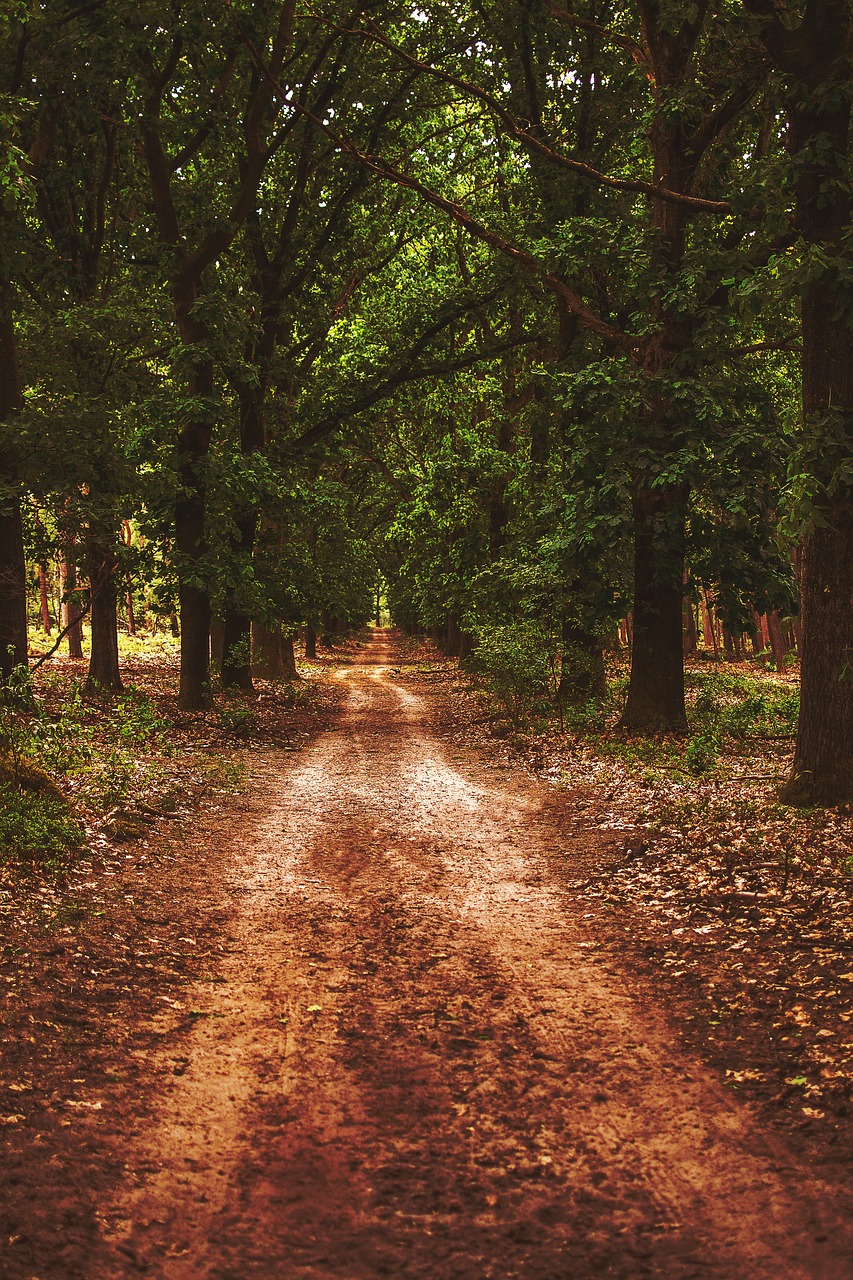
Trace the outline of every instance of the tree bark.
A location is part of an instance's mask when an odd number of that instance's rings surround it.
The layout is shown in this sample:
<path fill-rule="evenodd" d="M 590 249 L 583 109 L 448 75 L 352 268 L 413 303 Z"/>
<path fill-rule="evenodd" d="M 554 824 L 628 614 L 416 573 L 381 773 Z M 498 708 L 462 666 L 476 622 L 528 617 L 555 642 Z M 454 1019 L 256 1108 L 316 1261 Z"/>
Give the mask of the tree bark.
<path fill-rule="evenodd" d="M 269 627 L 254 621 L 251 626 L 252 646 L 252 664 L 256 675 L 263 679 L 294 681 L 299 678 L 296 666 L 292 635 L 285 636 L 281 627 Z"/>
<path fill-rule="evenodd" d="M 77 574 L 75 562 L 69 558 L 67 550 L 63 550 L 60 559 L 60 573 L 63 619 L 63 626 L 68 627 L 67 635 L 69 658 L 82 659 L 84 655 L 82 645 L 82 623 L 80 619 L 80 611 L 75 595 L 77 584 Z"/>
<path fill-rule="evenodd" d="M 47 567 L 45 562 L 39 562 L 38 569 L 40 601 L 40 611 L 43 631 L 49 636 L 52 632 L 52 621 L 50 615 L 50 609 L 48 596 L 47 577 Z"/>
<path fill-rule="evenodd" d="M 682 489 L 674 487 L 649 490 L 637 486 L 633 502 L 634 528 L 634 594 L 632 662 L 628 696 L 620 727 L 631 732 L 687 732 L 682 634 L 685 511 L 686 495 Z"/>
<path fill-rule="evenodd" d="M 445 637 L 445 651 L 448 656 L 453 657 L 458 657 L 460 653 L 461 643 L 461 633 L 458 615 L 451 610 L 447 615 Z"/>
<path fill-rule="evenodd" d="M 774 610 L 767 615 L 769 642 L 776 670 L 781 672 L 784 668 L 787 651 L 782 632 L 779 614 Z"/>
<path fill-rule="evenodd" d="M 225 617 L 223 633 L 223 649 L 221 667 L 221 681 L 224 688 L 238 688 L 245 692 L 251 692 L 253 688 L 252 675 L 252 622 L 246 615 L 236 611 L 228 611 Z"/>
<path fill-rule="evenodd" d="M 122 688 L 119 665 L 117 629 L 117 593 L 115 575 L 118 562 L 114 542 L 108 529 L 96 527 L 89 530 L 86 549 L 91 598 L 91 646 L 89 670 L 85 686 L 86 694 L 95 696 L 120 692 Z"/>
<path fill-rule="evenodd" d="M 26 580 L 20 500 L 18 494 L 18 459 L 10 448 L 0 449 L 0 681 L 6 683 L 16 665 L 27 665 L 27 635 Z M 20 411 L 22 404 L 12 310 L 12 286 L 5 280 L 0 283 L 0 421 L 5 421 Z"/>
<path fill-rule="evenodd" d="M 685 657 L 696 653 L 698 646 L 698 630 L 692 601 L 685 595 L 683 607 L 684 611 L 683 652 Z M 690 584 L 686 579 L 685 588 Z"/>
<path fill-rule="evenodd" d="M 203 584 L 203 562 L 207 549 L 205 534 L 206 487 L 201 474 L 201 467 L 210 447 L 211 423 L 203 419 L 184 425 L 179 442 L 179 466 L 180 488 L 175 508 L 175 544 L 178 554 L 181 660 L 178 706 L 182 709 L 202 709 L 210 704 L 210 637 L 211 608 L 209 592 Z M 190 380 L 189 394 L 192 399 L 211 399 L 214 391 L 213 364 L 204 363 L 197 366 Z"/>
<path fill-rule="evenodd" d="M 802 408 L 807 431 L 816 427 L 832 445 L 829 456 L 853 447 L 853 329 L 849 326 L 853 297 L 849 235 L 853 206 L 849 181 L 851 114 L 849 88 L 853 55 L 853 10 L 839 0 L 816 0 L 805 6 L 798 27 L 783 26 L 775 9 L 747 0 L 745 5 L 762 18 L 762 36 L 769 56 L 785 78 L 789 128 L 789 147 L 796 161 L 796 225 L 806 246 L 817 248 L 816 262 L 802 286 Z M 817 502 L 819 518 L 805 540 L 802 565 L 801 710 L 791 778 L 781 794 L 785 801 L 802 805 L 846 803 L 853 799 L 853 491 L 830 467 L 822 470 L 823 458 L 811 462 L 819 485 Z"/>
<path fill-rule="evenodd" d="M 317 634 L 315 625 L 311 622 L 307 622 L 305 629 L 305 658 L 309 660 L 316 660 L 316 654 Z"/>

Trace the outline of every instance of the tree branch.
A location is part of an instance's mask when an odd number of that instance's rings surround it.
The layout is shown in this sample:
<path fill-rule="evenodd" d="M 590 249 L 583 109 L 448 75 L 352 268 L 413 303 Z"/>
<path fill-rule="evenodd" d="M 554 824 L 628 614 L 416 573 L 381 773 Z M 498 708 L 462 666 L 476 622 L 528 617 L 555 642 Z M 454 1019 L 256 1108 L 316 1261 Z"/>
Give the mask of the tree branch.
<path fill-rule="evenodd" d="M 674 191 L 641 179 L 621 178 L 606 174 L 583 162 L 574 159 L 554 150 L 543 141 L 518 123 L 510 111 L 487 91 L 472 83 L 415 58 L 372 26 L 365 33 L 415 69 L 472 96 L 490 108 L 500 120 L 510 135 L 531 150 L 560 166 L 603 187 L 642 194 L 671 203 L 696 210 L 727 215 L 733 212 L 729 200 L 715 200 Z"/>

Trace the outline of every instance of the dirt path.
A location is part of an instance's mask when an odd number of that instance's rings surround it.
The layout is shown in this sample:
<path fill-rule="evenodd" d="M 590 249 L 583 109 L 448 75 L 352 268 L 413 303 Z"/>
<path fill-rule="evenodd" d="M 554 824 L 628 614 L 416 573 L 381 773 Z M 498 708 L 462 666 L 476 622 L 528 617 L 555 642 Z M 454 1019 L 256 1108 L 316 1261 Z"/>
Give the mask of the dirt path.
<path fill-rule="evenodd" d="M 629 975 L 602 969 L 588 922 L 570 917 L 556 868 L 566 840 L 535 785 L 506 784 L 473 758 L 451 758 L 430 730 L 428 706 L 394 678 L 392 640 L 378 632 L 359 665 L 339 669 L 347 698 L 343 721 L 269 782 L 259 819 L 229 835 L 223 894 L 237 905 L 221 925 L 219 975 L 187 992 L 182 1035 L 164 1037 L 149 1078 L 160 1083 L 140 1111 L 153 1118 L 123 1139 L 123 1180 L 112 1202 L 100 1205 L 100 1240 L 82 1273 L 90 1280 L 149 1274 L 165 1280 L 281 1278 L 364 1280 L 375 1277 L 566 1280 L 607 1277 L 733 1277 L 743 1280 L 853 1277 L 853 1235 L 840 1193 L 823 1185 L 697 1062 L 680 1050 L 675 1031 L 640 998 Z M 163 1026 L 177 1017 L 167 1004 Z"/>

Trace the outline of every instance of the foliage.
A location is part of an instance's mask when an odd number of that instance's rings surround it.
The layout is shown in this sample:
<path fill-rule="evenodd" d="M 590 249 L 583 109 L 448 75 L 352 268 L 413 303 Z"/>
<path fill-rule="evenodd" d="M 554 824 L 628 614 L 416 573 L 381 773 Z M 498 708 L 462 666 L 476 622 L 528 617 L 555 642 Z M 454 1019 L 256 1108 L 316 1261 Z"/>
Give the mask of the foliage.
<path fill-rule="evenodd" d="M 80 824 L 69 811 L 66 803 L 56 796 L 22 788 L 0 778 L 0 857 L 4 862 L 39 863 L 42 867 L 59 866 L 67 855 L 85 844 L 85 834 Z"/>
<path fill-rule="evenodd" d="M 551 672 L 548 651 L 537 628 L 528 624 L 515 623 L 502 626 L 480 626 L 477 635 L 478 643 L 471 660 L 471 668 L 482 676 L 502 711 L 517 729 L 533 707 L 541 706 L 549 696 Z"/>

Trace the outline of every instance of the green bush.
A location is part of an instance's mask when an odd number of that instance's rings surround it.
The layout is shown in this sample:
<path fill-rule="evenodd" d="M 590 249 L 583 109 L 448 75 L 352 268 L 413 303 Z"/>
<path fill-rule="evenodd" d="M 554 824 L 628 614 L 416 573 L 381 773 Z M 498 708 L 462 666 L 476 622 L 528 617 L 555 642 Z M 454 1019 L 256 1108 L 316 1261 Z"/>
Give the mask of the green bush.
<path fill-rule="evenodd" d="M 687 766 L 691 772 L 698 775 L 710 772 L 716 765 L 718 760 L 720 744 L 715 735 L 708 733 L 702 733 L 691 738 L 686 749 L 685 758 Z"/>
<path fill-rule="evenodd" d="M 529 714 L 549 697 L 551 674 L 547 642 L 539 629 L 527 623 L 517 622 L 506 625 L 481 626 L 477 628 L 478 644 L 469 661 L 470 668 L 481 676 L 506 715 L 517 728 Z"/>
<path fill-rule="evenodd" d="M 65 855 L 84 844 L 85 836 L 80 826 L 69 811 L 65 803 L 54 796 L 0 782 L 0 856 L 5 862 L 19 861 L 51 865 L 60 863 Z"/>

